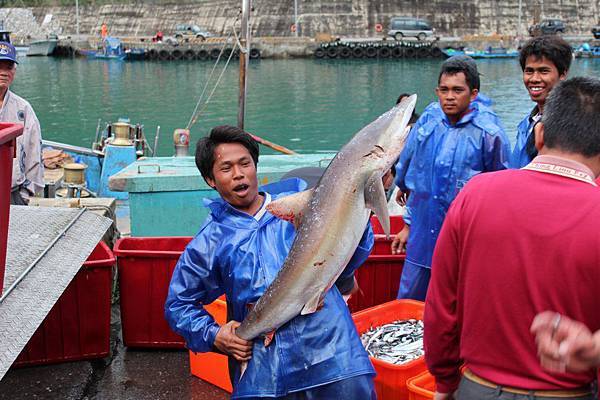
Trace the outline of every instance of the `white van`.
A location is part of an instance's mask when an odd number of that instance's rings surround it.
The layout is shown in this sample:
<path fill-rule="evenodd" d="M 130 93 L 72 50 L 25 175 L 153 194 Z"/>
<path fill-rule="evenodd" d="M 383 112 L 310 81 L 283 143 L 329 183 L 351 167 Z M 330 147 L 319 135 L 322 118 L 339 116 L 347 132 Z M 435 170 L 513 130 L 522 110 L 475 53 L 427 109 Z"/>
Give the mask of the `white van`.
<path fill-rule="evenodd" d="M 435 31 L 426 20 L 409 17 L 395 17 L 391 19 L 388 34 L 388 36 L 395 38 L 397 40 L 401 40 L 405 37 L 415 37 L 420 40 L 424 40 L 428 37 L 433 37 Z"/>

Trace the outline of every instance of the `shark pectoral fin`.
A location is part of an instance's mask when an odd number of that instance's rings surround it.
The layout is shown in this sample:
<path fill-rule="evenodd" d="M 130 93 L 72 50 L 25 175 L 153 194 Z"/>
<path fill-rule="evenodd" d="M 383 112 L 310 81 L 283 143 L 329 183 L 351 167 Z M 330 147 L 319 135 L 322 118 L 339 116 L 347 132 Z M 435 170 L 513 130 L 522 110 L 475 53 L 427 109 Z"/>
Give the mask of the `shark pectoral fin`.
<path fill-rule="evenodd" d="M 303 308 L 301 312 L 301 315 L 305 315 L 313 313 L 321 309 L 323 305 L 322 306 L 321 301 L 323 296 L 322 293 L 318 293 L 306 303 Z"/>
<path fill-rule="evenodd" d="M 369 179 L 365 188 L 365 203 L 368 209 L 369 208 L 375 213 L 387 237 L 389 238 L 390 230 L 390 223 L 385 192 L 380 174 L 376 172 Z"/>
<path fill-rule="evenodd" d="M 268 211 L 277 217 L 284 220 L 292 222 L 296 227 L 299 225 L 303 211 L 312 197 L 313 189 L 310 189 L 305 191 L 299 192 L 292 195 L 286 196 L 273 201 L 267 205 L 267 212 Z"/>
<path fill-rule="evenodd" d="M 275 330 L 273 330 L 264 334 L 264 346 L 267 347 L 271 344 L 274 339 L 275 335 Z"/>

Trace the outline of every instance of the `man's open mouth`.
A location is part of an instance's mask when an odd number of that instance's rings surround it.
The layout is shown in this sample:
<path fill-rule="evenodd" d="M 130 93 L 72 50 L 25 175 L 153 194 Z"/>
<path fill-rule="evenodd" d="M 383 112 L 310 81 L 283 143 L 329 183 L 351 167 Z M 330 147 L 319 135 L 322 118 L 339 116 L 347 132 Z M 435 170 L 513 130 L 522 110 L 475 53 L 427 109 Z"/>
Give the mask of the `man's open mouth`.
<path fill-rule="evenodd" d="M 234 192 L 243 192 L 249 188 L 249 185 L 245 184 L 242 184 L 235 186 L 233 189 Z"/>

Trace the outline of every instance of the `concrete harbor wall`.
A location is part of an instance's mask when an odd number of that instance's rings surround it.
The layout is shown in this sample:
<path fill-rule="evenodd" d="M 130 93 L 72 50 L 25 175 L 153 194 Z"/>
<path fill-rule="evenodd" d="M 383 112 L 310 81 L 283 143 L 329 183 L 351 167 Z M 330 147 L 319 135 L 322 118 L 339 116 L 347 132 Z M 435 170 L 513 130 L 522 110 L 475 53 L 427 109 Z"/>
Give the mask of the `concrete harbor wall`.
<path fill-rule="evenodd" d="M 313 37 L 321 31 L 335 36 L 368 37 L 376 36 L 376 25 L 381 24 L 385 30 L 392 16 L 413 16 L 427 18 L 441 35 L 448 36 L 483 35 L 516 35 L 518 30 L 519 2 L 515 0 L 474 0 L 458 1 L 436 0 L 332 0 L 306 1 L 298 0 L 299 33 L 304 36 Z M 240 0 L 197 0 L 170 4 L 117 4 L 80 7 L 80 33 L 84 35 L 99 35 L 101 24 L 106 22 L 110 34 L 121 37 L 150 36 L 161 30 L 166 35 L 172 34 L 176 23 L 195 23 L 218 35 L 226 35 L 239 12 Z M 76 31 L 75 7 L 71 6 L 11 9 L 5 8 L 0 10 L 0 19 L 4 20 L 6 28 L 14 31 L 17 37 L 39 37 L 52 31 L 62 35 L 73 35 Z M 567 34 L 589 33 L 590 28 L 597 23 L 600 16 L 600 2 L 596 0 L 563 0 L 556 2 L 537 0 L 522 0 L 522 27 L 524 35 L 530 23 L 545 17 L 563 18 L 567 26 Z M 294 21 L 294 0 L 255 0 L 251 23 L 254 36 L 294 36 L 290 28 Z"/>

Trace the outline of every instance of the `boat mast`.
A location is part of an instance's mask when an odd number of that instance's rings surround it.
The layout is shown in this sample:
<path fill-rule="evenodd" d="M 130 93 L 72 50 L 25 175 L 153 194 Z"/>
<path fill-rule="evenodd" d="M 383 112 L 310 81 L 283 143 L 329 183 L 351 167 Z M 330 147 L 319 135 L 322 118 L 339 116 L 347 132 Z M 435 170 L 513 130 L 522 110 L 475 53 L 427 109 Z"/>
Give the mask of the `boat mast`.
<path fill-rule="evenodd" d="M 250 42 L 249 15 L 251 8 L 251 0 L 242 0 L 242 11 L 241 28 L 240 43 L 241 45 L 239 61 L 239 96 L 238 119 L 238 127 L 244 130 L 245 109 L 247 86 L 247 74 L 249 58 Z"/>

